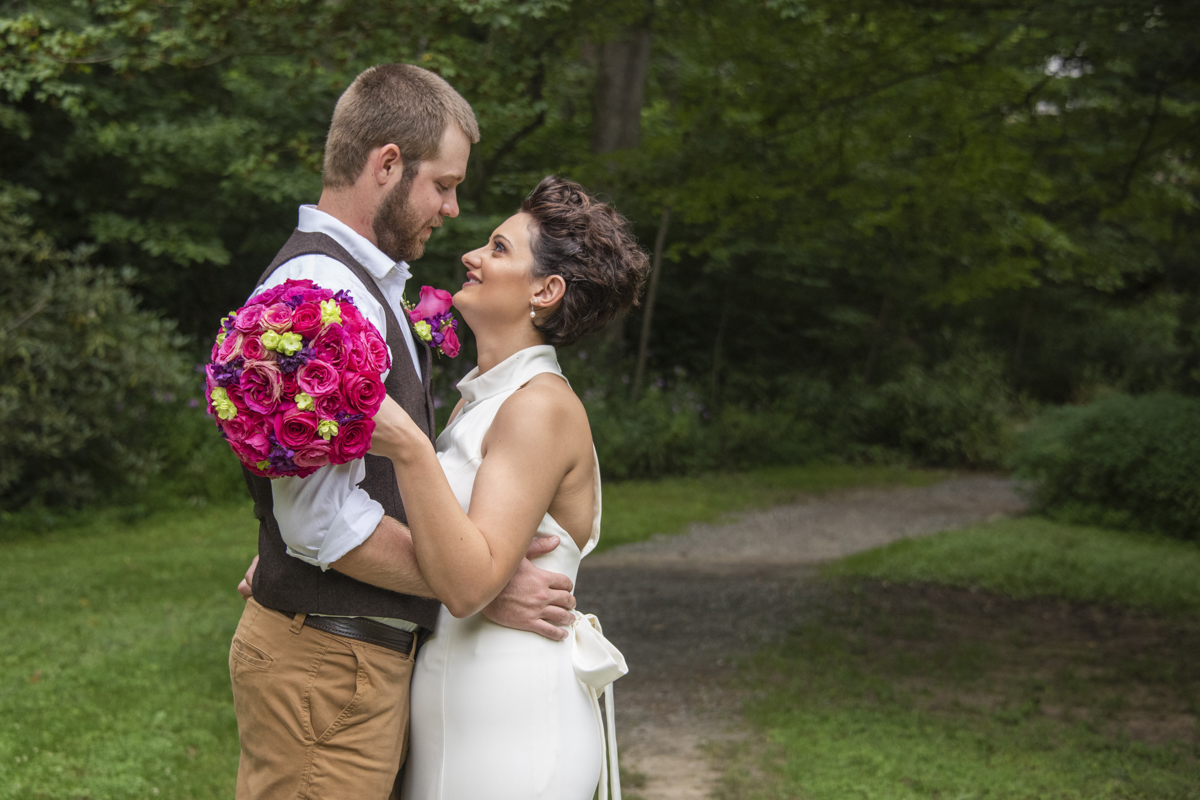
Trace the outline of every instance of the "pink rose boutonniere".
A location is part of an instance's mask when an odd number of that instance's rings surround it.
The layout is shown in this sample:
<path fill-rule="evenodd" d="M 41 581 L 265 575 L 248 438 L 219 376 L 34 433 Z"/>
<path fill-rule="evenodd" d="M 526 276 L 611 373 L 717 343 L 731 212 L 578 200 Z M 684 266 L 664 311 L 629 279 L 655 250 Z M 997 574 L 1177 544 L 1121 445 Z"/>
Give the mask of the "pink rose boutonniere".
<path fill-rule="evenodd" d="M 414 331 L 420 340 L 440 354 L 453 358 L 459 354 L 460 345 L 456 332 L 458 322 L 451 312 L 452 298 L 449 292 L 424 285 L 420 291 L 420 300 L 415 307 L 402 299 L 403 306 L 408 313 Z"/>

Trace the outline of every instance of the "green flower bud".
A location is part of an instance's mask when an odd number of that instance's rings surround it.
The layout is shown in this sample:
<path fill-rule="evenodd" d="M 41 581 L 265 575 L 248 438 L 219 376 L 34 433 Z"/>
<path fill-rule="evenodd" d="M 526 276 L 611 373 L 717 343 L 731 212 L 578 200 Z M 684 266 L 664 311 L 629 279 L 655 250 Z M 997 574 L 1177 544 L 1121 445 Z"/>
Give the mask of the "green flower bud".
<path fill-rule="evenodd" d="M 292 356 L 302 348 L 303 344 L 302 337 L 298 334 L 291 331 L 280 336 L 276 348 L 277 352 L 287 356 Z"/>
<path fill-rule="evenodd" d="M 340 306 L 336 300 L 331 299 L 322 301 L 321 300 L 320 307 L 322 315 L 321 320 L 322 324 L 338 323 L 342 322 L 340 311 Z"/>

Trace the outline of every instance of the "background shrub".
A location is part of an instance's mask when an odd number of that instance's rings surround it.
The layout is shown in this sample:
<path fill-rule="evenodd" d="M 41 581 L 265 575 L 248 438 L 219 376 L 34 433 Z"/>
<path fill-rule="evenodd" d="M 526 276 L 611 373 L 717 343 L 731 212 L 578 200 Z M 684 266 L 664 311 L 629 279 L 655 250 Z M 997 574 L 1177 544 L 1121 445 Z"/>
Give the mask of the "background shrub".
<path fill-rule="evenodd" d="M 203 427 L 212 425 L 202 411 L 188 406 L 189 398 L 198 405 L 201 385 L 173 322 L 141 308 L 129 288 L 133 273 L 90 265 L 86 248 L 64 253 L 17 211 L 18 196 L 0 185 L 0 307 L 0 453 L 0 508 L 13 509 L 32 504 L 73 505 L 146 495 L 154 482 L 161 493 L 171 481 L 179 481 L 192 496 L 223 495 L 230 487 L 229 465 L 213 460 L 224 443 Z"/>
<path fill-rule="evenodd" d="M 864 444 L 881 446 L 925 465 L 959 467 L 989 467 L 1002 463 L 1010 445 L 1010 418 L 1014 411 L 1014 403 L 1001 360 L 969 341 L 954 350 L 947 359 L 930 367 L 914 365 L 904 370 L 900 377 L 873 390 L 860 391 L 854 399 L 857 410 L 854 438 Z"/>
<path fill-rule="evenodd" d="M 1144 396 L 1112 395 L 1082 407 L 1057 408 L 1044 413 L 1019 439 L 1012 459 L 1018 476 L 1036 481 L 1036 503 L 1049 512 L 1081 521 L 1153 530 L 1183 538 L 1200 540 L 1200 399 L 1164 393 Z"/>

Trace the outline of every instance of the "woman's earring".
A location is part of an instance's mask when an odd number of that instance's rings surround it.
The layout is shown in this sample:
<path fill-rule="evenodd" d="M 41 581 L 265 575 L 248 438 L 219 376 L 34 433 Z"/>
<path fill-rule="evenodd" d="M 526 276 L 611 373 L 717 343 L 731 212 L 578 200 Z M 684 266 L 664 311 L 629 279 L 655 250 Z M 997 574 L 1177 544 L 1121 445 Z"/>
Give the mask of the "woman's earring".
<path fill-rule="evenodd" d="M 536 313 L 534 305 L 532 301 L 531 300 L 530 307 L 530 317 L 532 318 L 536 318 Z"/>

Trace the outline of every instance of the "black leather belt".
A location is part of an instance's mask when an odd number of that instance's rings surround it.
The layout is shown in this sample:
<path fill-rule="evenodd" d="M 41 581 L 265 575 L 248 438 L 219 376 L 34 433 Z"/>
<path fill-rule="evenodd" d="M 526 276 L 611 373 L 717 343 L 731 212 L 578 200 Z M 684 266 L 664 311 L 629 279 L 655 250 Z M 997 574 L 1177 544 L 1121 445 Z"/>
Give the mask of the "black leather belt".
<path fill-rule="evenodd" d="M 377 645 L 404 654 L 415 654 L 422 641 L 418 631 L 410 632 L 364 618 L 350 617 L 334 617 L 306 615 L 303 625 L 328 633 Z M 286 616 L 294 619 L 296 614 L 284 612 Z"/>

